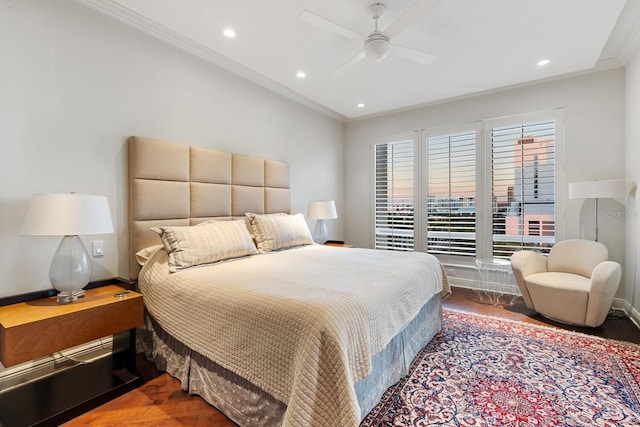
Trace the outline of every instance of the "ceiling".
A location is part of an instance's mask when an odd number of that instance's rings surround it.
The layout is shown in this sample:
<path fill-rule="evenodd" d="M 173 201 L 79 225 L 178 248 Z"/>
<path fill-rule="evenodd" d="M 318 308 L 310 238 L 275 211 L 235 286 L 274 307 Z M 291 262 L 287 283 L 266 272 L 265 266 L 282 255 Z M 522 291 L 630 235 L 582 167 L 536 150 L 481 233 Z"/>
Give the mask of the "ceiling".
<path fill-rule="evenodd" d="M 365 58 L 352 64 L 351 60 L 362 52 L 364 39 L 374 28 L 374 20 L 368 10 L 371 0 L 78 0 L 88 5 L 264 86 L 339 119 L 348 120 L 404 109 L 473 94 L 591 70 L 623 65 L 636 47 L 639 33 L 640 1 L 610 0 L 384 0 L 385 10 L 379 20 L 379 29 L 391 36 L 392 49 L 384 59 L 377 61 Z M 410 59 L 420 55 L 415 53 L 407 58 L 401 46 L 435 56 L 429 65 Z M 236 31 L 235 38 L 225 37 L 222 32 L 229 27 Z M 535 65 L 543 58 L 551 61 L 545 66 Z M 307 74 L 305 78 L 295 77 L 300 70 Z"/>

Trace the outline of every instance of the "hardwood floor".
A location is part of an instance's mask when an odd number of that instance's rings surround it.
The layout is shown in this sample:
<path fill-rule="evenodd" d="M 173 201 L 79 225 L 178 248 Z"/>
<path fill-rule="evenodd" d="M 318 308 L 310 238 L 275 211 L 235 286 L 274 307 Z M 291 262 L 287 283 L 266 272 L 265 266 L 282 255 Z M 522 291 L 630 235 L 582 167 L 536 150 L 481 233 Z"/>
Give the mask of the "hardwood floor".
<path fill-rule="evenodd" d="M 453 288 L 450 296 L 443 301 L 443 307 L 522 321 L 528 323 L 557 327 L 563 329 L 598 336 L 605 338 L 628 341 L 640 344 L 640 329 L 628 318 L 616 312 L 617 315 L 610 315 L 602 326 L 596 328 L 580 327 L 567 325 L 550 320 L 526 307 L 521 297 L 516 298 L 511 304 L 512 296 L 504 296 L 500 298 L 500 306 L 495 306 L 489 303 L 487 297 L 477 291 L 461 288 Z"/>
<path fill-rule="evenodd" d="M 90 426 L 94 427 L 107 426 L 156 426 L 161 427 L 165 426 L 224 427 L 235 427 L 236 425 L 198 396 L 192 396 L 182 391 L 178 381 L 166 373 L 162 373 L 136 389 L 105 404 L 66 423 L 62 426 Z"/>
<path fill-rule="evenodd" d="M 184 426 L 232 427 L 236 425 L 199 397 L 189 395 L 181 390 L 179 382 L 165 373 L 158 372 L 145 358 L 139 356 L 138 363 L 139 370 L 146 382 L 140 387 L 65 424 L 65 427 L 88 426 Z M 511 296 L 503 296 L 498 306 L 491 305 L 486 297 L 476 291 L 460 288 L 453 288 L 452 293 L 443 303 L 443 307 L 538 324 L 557 327 L 603 337 L 640 343 L 640 330 L 628 318 L 615 316 L 608 318 L 600 328 L 583 328 L 567 326 L 546 319 L 527 308 L 521 298 L 517 298 L 511 305 Z"/>

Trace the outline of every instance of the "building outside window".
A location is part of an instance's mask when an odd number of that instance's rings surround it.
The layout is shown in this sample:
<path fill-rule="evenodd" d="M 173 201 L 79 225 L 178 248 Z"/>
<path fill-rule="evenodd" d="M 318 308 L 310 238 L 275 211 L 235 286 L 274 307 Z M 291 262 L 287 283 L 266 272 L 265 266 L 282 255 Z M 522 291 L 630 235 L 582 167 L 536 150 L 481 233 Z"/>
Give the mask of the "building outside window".
<path fill-rule="evenodd" d="M 491 127 L 491 158 L 493 210 L 493 221 L 492 256 L 507 258 L 514 252 L 523 248 L 536 249 L 546 253 L 555 242 L 556 168 L 556 119 L 538 121 L 529 121 L 512 125 Z"/>

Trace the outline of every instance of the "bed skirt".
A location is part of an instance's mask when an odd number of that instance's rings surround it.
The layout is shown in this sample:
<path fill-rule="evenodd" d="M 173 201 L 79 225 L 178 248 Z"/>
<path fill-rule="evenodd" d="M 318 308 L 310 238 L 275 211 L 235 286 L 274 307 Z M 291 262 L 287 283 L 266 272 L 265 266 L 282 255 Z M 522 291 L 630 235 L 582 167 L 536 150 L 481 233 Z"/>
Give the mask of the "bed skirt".
<path fill-rule="evenodd" d="M 199 395 L 210 404 L 215 407 L 240 426 L 279 426 L 286 408 L 285 404 L 279 401 L 250 382 L 190 349 L 167 333 L 146 312 L 144 325 L 137 330 L 137 351 L 144 354 L 161 371 L 165 371 L 180 381 L 183 390 L 192 394 Z M 362 419 L 376 405 L 384 392 L 408 373 L 408 369 L 415 355 L 441 330 L 442 324 L 441 297 L 437 293 L 424 305 L 416 317 L 379 352 L 372 358 L 372 373 L 355 384 L 355 388 Z"/>

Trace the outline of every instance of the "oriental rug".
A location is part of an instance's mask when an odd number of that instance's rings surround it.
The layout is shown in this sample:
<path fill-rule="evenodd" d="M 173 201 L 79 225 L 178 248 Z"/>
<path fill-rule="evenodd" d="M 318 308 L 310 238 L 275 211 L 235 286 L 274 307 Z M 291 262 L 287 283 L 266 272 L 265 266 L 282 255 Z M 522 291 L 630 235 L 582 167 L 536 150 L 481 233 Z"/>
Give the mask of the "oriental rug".
<path fill-rule="evenodd" d="M 386 392 L 380 402 L 363 421 L 360 427 L 379 426 L 508 426 L 515 427 L 584 426 L 640 426 L 640 345 L 607 339 L 504 319 L 449 310 L 443 310 L 443 329 L 414 359 L 408 375 Z"/>

